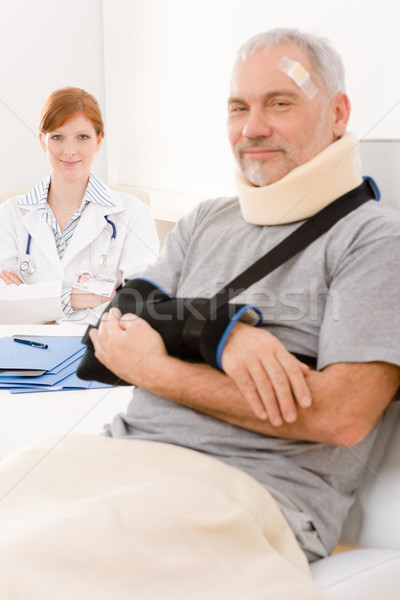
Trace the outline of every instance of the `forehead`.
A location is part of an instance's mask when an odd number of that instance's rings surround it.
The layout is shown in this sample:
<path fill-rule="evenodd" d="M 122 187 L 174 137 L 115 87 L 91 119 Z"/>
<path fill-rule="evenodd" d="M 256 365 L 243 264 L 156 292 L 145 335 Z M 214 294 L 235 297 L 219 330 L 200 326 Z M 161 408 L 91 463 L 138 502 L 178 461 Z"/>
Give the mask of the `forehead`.
<path fill-rule="evenodd" d="M 85 130 L 88 131 L 94 130 L 93 123 L 86 117 L 84 113 L 76 113 L 61 125 L 56 128 L 57 131 L 65 130 L 77 130 L 81 131 Z"/>
<path fill-rule="evenodd" d="M 277 66 L 281 59 L 285 56 L 290 59 L 297 62 L 313 76 L 313 80 L 317 83 L 315 78 L 313 66 L 306 52 L 297 46 L 292 44 L 283 44 L 269 48 L 259 48 L 253 54 L 249 54 L 245 59 L 238 62 L 233 72 L 231 83 L 231 95 L 237 96 L 252 93 L 266 93 L 275 89 L 287 89 L 293 92 L 300 92 L 299 88 L 295 82 L 285 73 L 280 70 Z"/>

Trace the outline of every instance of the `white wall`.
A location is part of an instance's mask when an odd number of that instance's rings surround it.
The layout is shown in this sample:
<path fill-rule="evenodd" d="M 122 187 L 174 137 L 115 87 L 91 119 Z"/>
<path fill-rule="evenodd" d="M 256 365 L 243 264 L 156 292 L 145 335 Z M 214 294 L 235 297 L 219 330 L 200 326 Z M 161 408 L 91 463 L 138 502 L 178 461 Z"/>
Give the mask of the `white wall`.
<path fill-rule="evenodd" d="M 330 38 L 343 57 L 347 70 L 348 91 L 354 105 L 350 128 L 362 138 L 400 138 L 400 80 L 398 76 L 400 59 L 400 41 L 396 4 L 389 0 L 333 0 L 329 2 L 318 0 L 287 0 L 281 3 L 274 0 L 132 0 L 103 0 L 104 20 L 107 118 L 110 125 L 109 146 L 109 175 L 112 182 L 191 194 L 213 195 L 233 193 L 232 171 L 233 163 L 225 136 L 226 102 L 230 72 L 236 50 L 251 35 L 275 26 L 298 27 Z"/>
<path fill-rule="evenodd" d="M 81 87 L 95 95 L 104 111 L 105 98 L 104 87 L 104 62 L 101 0 L 0 0 L 0 192 L 28 187 L 34 184 L 48 173 L 47 162 L 37 140 L 37 128 L 40 110 L 45 99 L 53 90 L 70 85 Z M 100 177 L 107 178 L 105 148 L 96 158 L 94 170 Z"/>
<path fill-rule="evenodd" d="M 397 34 L 397 14 L 390 0 L 336 0 L 329 3 L 318 0 L 287 0 L 283 3 L 268 0 L 141 0 L 0 0 L 0 192 L 32 185 L 47 173 L 47 163 L 36 138 L 38 117 L 43 101 L 52 90 L 68 85 L 82 86 L 98 98 L 105 117 L 106 139 L 101 153 L 97 156 L 94 170 L 101 177 L 112 182 L 161 190 L 161 194 L 151 193 L 153 198 L 184 207 L 202 196 L 235 193 L 231 175 L 233 163 L 225 134 L 226 102 L 230 72 L 236 49 L 251 35 L 272 26 L 295 26 L 328 36 L 344 56 L 347 69 L 348 90 L 353 102 L 352 129 L 361 137 L 391 139 L 400 137 L 400 79 L 397 75 L 400 61 L 400 38 Z M 103 45 L 103 9 L 105 54 Z"/>

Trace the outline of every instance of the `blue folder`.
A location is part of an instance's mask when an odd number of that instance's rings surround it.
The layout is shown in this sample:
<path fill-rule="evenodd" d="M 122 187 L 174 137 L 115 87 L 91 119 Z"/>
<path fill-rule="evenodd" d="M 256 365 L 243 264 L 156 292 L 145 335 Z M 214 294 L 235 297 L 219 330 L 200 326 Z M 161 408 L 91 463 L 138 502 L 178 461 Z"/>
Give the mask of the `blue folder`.
<path fill-rule="evenodd" d="M 49 345 L 47 349 L 17 343 L 11 338 L 0 338 L 0 389 L 8 389 L 13 393 L 27 393 L 73 389 L 89 389 L 103 387 L 111 387 L 108 385 L 79 379 L 76 373 L 77 368 L 86 348 L 81 342 L 79 337 L 27 336 L 18 336 L 22 339 L 28 339 Z M 18 370 L 18 376 L 11 373 L 14 369 Z M 1 370 L 6 371 L 2 375 Z"/>
<path fill-rule="evenodd" d="M 63 369 L 59 370 L 55 373 L 47 372 L 42 375 L 33 377 L 29 376 L 26 377 L 22 376 L 8 376 L 2 377 L 0 374 L 0 387 L 10 387 L 24 385 L 33 386 L 50 386 L 55 385 L 63 380 L 68 376 L 76 372 L 78 366 L 81 358 L 80 355 L 76 360 L 70 363 Z"/>
<path fill-rule="evenodd" d="M 81 337 L 43 336 L 38 337 L 37 336 L 16 336 L 22 339 L 28 339 L 49 345 L 47 349 L 39 348 L 14 342 L 13 337 L 0 338 L 0 370 L 20 369 L 35 370 L 33 369 L 49 371 L 55 368 L 62 363 L 70 358 L 85 347 L 81 342 Z"/>
<path fill-rule="evenodd" d="M 113 387 L 108 384 L 95 381 L 84 381 L 78 378 L 76 373 L 69 376 L 64 380 L 54 386 L 53 386 L 15 387 L 10 388 L 10 394 L 31 393 L 38 393 L 59 391 L 80 390 L 104 388 Z"/>

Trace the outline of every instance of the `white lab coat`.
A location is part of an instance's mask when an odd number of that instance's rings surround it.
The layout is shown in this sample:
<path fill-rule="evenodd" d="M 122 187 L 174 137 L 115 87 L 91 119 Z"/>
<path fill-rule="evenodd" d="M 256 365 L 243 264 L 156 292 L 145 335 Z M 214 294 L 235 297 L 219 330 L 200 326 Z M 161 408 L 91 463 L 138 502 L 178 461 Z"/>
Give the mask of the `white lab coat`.
<path fill-rule="evenodd" d="M 21 305 L 21 317 L 18 322 L 32 322 L 26 315 L 29 311 L 29 298 L 43 297 L 43 314 L 35 314 L 34 322 L 41 323 L 67 318 L 82 323 L 95 324 L 106 305 L 74 312 L 70 317 L 64 314 L 61 303 L 61 290 L 72 286 L 78 274 L 85 271 L 94 272 L 117 279 L 117 286 L 138 274 L 157 256 L 159 243 L 151 211 L 140 199 L 125 193 L 112 190 L 105 185 L 114 207 L 90 203 L 83 212 L 62 260 L 58 257 L 53 231 L 42 217 L 36 205 L 17 206 L 22 196 L 13 197 L 0 205 L 0 267 L 15 272 L 26 285 L 7 286 L 0 280 L 0 304 L 2 311 L 0 322 L 16 322 L 7 318 L 7 300 Z M 19 267 L 26 254 L 28 234 L 32 236 L 30 255 L 36 266 L 35 273 L 29 277 L 21 275 Z M 100 256 L 108 251 L 112 229 L 105 219 L 106 214 L 116 225 L 116 236 L 105 263 L 100 267 Z"/>

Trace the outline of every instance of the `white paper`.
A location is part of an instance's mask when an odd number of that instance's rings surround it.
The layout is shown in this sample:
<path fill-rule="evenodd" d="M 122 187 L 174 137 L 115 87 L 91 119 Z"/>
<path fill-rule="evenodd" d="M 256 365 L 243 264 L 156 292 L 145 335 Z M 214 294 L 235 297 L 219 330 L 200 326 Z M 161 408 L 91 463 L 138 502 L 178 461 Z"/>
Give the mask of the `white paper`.
<path fill-rule="evenodd" d="M 44 323 L 54 321 L 62 316 L 63 312 L 61 302 L 61 281 L 48 282 L 35 284 L 10 285 L 0 289 L 0 324 L 27 324 Z"/>

